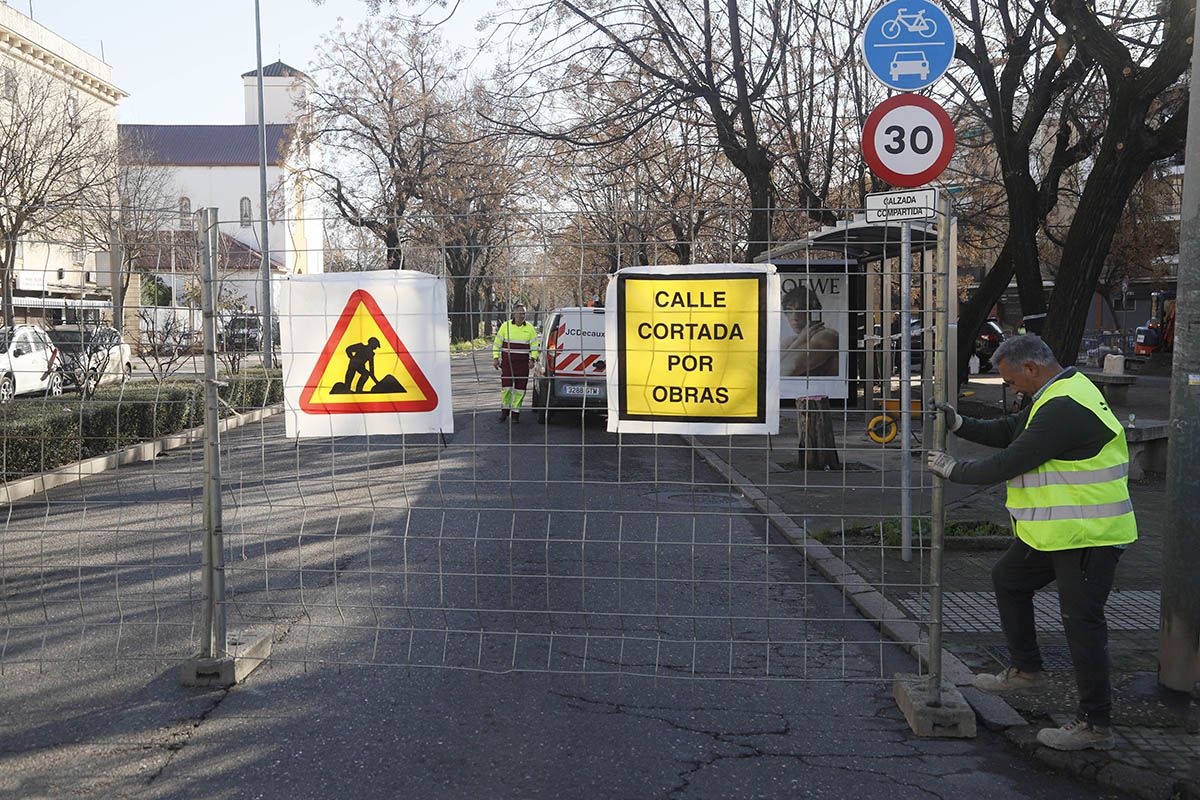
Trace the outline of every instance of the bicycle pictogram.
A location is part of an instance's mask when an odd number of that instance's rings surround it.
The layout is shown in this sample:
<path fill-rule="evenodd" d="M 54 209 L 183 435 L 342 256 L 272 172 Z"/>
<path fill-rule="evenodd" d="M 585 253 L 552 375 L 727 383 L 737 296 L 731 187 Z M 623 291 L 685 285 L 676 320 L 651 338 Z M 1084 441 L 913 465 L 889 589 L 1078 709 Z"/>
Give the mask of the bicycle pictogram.
<path fill-rule="evenodd" d="M 898 8 L 895 18 L 885 21 L 881 27 L 881 33 L 887 39 L 896 39 L 901 33 L 903 29 L 926 38 L 931 38 L 936 34 L 937 28 L 936 21 L 925 18 L 925 8 L 913 14 L 906 14 L 907 8 Z"/>

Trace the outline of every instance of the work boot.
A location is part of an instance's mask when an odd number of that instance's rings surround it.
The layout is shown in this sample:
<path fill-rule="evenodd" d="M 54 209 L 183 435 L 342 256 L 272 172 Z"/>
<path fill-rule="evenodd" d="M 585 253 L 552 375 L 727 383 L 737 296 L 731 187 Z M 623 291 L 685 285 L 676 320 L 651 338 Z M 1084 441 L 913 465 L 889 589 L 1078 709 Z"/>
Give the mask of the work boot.
<path fill-rule="evenodd" d="M 1037 742 L 1056 750 L 1067 751 L 1077 751 L 1087 749 L 1108 750 L 1116 746 L 1111 727 L 1095 725 L 1080 719 L 1058 728 L 1048 728 L 1040 730 L 1037 735 Z"/>
<path fill-rule="evenodd" d="M 1044 672 L 1029 673 L 1023 672 L 1014 667 L 1010 667 L 997 674 L 983 674 L 975 675 L 972 682 L 973 687 L 985 692 L 996 693 L 1030 690 L 1042 687 L 1047 680 Z"/>
<path fill-rule="evenodd" d="M 499 421 L 503 422 L 509 417 L 510 411 L 508 408 L 502 408 L 500 412 Z"/>
<path fill-rule="evenodd" d="M 512 414 L 512 418 L 513 424 L 520 424 L 520 412 L 515 410 Z"/>

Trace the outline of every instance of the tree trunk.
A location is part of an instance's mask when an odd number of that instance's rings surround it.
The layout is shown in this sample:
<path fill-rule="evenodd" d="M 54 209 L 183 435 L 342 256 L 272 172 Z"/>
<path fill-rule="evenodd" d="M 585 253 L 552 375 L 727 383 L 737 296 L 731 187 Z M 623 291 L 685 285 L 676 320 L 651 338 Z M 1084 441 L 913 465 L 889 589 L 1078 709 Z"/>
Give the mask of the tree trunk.
<path fill-rule="evenodd" d="M 455 279 L 451 278 L 451 286 L 450 303 L 451 341 L 464 341 L 472 339 L 471 332 L 471 319 L 467 312 L 467 298 L 469 290 L 466 279 Z"/>
<path fill-rule="evenodd" d="M 389 269 L 403 269 L 403 254 L 400 245 L 400 239 L 398 231 L 393 227 L 389 226 L 386 230 L 384 236 L 384 242 L 386 250 L 386 258 Z"/>
<path fill-rule="evenodd" d="M 1085 188 L 1063 248 L 1061 264 L 1052 295 L 1043 336 L 1054 351 L 1062 365 L 1075 365 L 1094 292 L 1104 268 L 1115 232 L 1129 196 L 1149 165 L 1146 157 L 1128 152 L 1140 150 L 1136 136 L 1134 146 L 1118 148 L 1106 141 L 1093 167 L 1093 177 Z M 1094 179 L 1099 174 L 1104 180 Z"/>
<path fill-rule="evenodd" d="M 12 286 L 12 266 L 15 260 L 15 247 L 5 242 L 4 251 L 4 259 L 0 267 L 0 281 L 3 285 L 2 299 L 3 309 L 3 316 L 5 325 L 11 328 L 15 325 Z"/>
<path fill-rule="evenodd" d="M 958 323 L 958 373 L 960 385 L 964 376 L 968 375 L 969 360 L 974 351 L 976 337 L 982 325 L 986 322 L 989 310 L 999 299 L 1009 284 L 1014 272 L 1014 263 L 1010 255 L 1013 245 L 1011 238 L 1006 240 L 1004 247 L 991 268 L 984 277 L 980 285 L 968 300 L 961 304 Z"/>
<path fill-rule="evenodd" d="M 828 470 L 841 469 L 841 464 L 832 427 L 832 417 L 827 397 L 819 398 L 800 398 L 796 399 L 799 439 L 798 460 L 802 469 Z"/>
<path fill-rule="evenodd" d="M 752 261 L 769 248 L 771 238 L 770 221 L 771 216 L 773 188 L 771 182 L 769 166 L 764 166 L 761 171 L 756 169 L 748 170 L 746 175 L 749 186 L 751 203 L 750 220 L 747 241 L 747 260 Z"/>

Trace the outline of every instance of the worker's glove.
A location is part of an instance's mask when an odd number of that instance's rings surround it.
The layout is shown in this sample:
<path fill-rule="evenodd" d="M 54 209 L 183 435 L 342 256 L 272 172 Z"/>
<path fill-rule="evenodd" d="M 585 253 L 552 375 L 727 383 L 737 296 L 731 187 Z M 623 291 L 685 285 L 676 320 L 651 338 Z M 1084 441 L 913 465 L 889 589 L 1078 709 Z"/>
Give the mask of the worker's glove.
<path fill-rule="evenodd" d="M 930 471 L 943 478 L 950 479 L 957 462 L 953 456 L 941 451 L 932 450 L 927 453 L 927 466 Z"/>
<path fill-rule="evenodd" d="M 951 432 L 957 431 L 963 425 L 963 418 L 952 405 L 945 403 L 938 403 L 934 406 L 943 414 L 947 430 Z"/>
<path fill-rule="evenodd" d="M 500 360 L 499 358 L 494 358 L 493 361 L 493 365 L 496 370 L 500 370 L 501 369 Z"/>

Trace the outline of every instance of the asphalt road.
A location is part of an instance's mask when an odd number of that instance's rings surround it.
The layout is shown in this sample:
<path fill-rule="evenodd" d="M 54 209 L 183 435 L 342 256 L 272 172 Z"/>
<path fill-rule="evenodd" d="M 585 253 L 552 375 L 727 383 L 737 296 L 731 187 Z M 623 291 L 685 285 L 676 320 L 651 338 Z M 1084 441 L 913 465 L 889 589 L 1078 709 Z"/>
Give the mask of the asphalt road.
<path fill-rule="evenodd" d="M 518 427 L 495 421 L 499 386 L 486 353 L 454 360 L 456 431 L 444 444 L 431 437 L 287 442 L 279 415 L 223 437 L 230 626 L 270 628 L 276 640 L 271 661 L 230 692 L 180 688 L 176 667 L 190 652 L 199 603 L 200 449 L 178 449 L 149 464 L 124 467 L 13 505 L 0 543 L 0 797 L 571 797 L 1091 798 L 1099 793 L 1026 762 L 993 733 L 965 742 L 913 738 L 891 698 L 890 674 L 915 667 L 826 584 L 676 437 L 613 437 L 601 420 L 566 417 L 545 428 L 528 417 Z"/>

